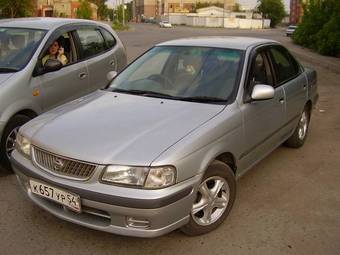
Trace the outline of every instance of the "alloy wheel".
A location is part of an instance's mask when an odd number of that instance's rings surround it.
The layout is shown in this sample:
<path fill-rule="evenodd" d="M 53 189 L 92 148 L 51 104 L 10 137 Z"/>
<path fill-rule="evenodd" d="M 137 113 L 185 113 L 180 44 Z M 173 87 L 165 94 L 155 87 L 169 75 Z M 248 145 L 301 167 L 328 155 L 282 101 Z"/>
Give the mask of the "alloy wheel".
<path fill-rule="evenodd" d="M 16 127 L 10 132 L 6 140 L 6 155 L 8 159 L 10 159 L 12 151 L 13 151 L 15 147 L 16 139 L 17 134 L 20 127 Z"/>
<path fill-rule="evenodd" d="M 212 176 L 200 184 L 196 200 L 193 205 L 191 212 L 191 214 L 194 220 L 198 225 L 205 226 L 210 225 L 217 221 L 221 217 L 225 211 L 228 205 L 230 197 L 230 189 L 228 184 L 226 180 L 218 176 Z"/>
<path fill-rule="evenodd" d="M 305 137 L 307 132 L 308 124 L 308 116 L 306 112 L 307 111 L 304 111 L 301 116 L 298 126 L 298 136 L 300 140 L 303 140 Z"/>

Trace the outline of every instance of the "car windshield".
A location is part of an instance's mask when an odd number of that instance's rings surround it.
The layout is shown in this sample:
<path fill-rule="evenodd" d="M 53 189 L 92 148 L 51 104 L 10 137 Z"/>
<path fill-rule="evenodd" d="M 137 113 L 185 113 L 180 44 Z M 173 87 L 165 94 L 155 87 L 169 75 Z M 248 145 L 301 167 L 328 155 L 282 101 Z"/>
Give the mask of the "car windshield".
<path fill-rule="evenodd" d="M 41 30 L 22 28 L 8 28 L 0 27 L 0 72 L 15 72 L 21 70 L 28 62 L 31 58 L 36 49 L 46 32 L 45 30 Z"/>
<path fill-rule="evenodd" d="M 241 50 L 203 47 L 159 46 L 152 49 L 140 57 L 115 78 L 108 88 L 108 90 L 117 92 L 172 99 L 203 102 L 210 103 L 219 103 L 228 101 L 234 90 L 243 54 Z"/>

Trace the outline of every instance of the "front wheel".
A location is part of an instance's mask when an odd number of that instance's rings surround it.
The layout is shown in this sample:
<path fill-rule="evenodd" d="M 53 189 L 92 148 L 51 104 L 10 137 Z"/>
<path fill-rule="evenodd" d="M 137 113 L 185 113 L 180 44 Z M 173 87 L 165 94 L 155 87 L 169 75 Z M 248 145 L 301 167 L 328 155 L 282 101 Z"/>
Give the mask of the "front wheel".
<path fill-rule="evenodd" d="M 230 212 L 234 202 L 236 194 L 236 181 L 233 172 L 229 166 L 222 162 L 215 160 L 209 167 L 200 184 L 197 193 L 196 198 L 192 206 L 189 223 L 181 229 L 184 233 L 193 236 L 207 233 L 215 229 L 223 222 Z"/>
<path fill-rule="evenodd" d="M 307 106 L 305 108 L 301 115 L 297 126 L 294 132 L 290 138 L 285 142 L 285 145 L 292 148 L 298 148 L 302 146 L 303 146 L 307 137 L 310 119 L 310 112 Z"/>
<path fill-rule="evenodd" d="M 0 162 L 3 167 L 8 170 L 11 170 L 10 160 L 11 154 L 15 147 L 16 137 L 17 134 L 20 127 L 24 124 L 30 120 L 30 118 L 24 115 L 15 115 L 15 116 L 11 118 L 6 126 L 1 139 L 0 148 Z"/>

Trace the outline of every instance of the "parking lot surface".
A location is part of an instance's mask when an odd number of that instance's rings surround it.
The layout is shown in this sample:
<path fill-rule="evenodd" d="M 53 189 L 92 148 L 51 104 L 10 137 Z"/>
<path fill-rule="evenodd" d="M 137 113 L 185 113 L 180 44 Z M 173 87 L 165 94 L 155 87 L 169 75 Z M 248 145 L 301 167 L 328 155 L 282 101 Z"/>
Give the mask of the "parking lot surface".
<path fill-rule="evenodd" d="M 322 56 L 292 44 L 290 38 L 284 37 L 284 29 L 254 30 L 238 30 L 179 27 L 168 29 L 160 29 L 157 25 L 145 24 L 132 25 L 131 30 L 118 33 L 126 46 L 129 62 L 153 45 L 162 41 L 184 37 L 210 35 L 230 35 L 259 37 L 277 40 L 286 45 L 304 65 L 314 67 L 318 73 L 320 99 L 312 116 L 309 136 L 305 145 L 300 149 L 291 149 L 281 146 L 238 181 L 238 192 L 234 207 L 229 217 L 219 229 L 204 236 L 187 237 L 179 231 L 175 231 L 165 236 L 153 239 L 146 239 L 118 236 L 89 229 L 60 220 L 39 208 L 29 201 L 21 191 L 14 175 L 0 172 L 0 254 L 131 254 L 262 254 L 340 254 L 340 60 Z"/>

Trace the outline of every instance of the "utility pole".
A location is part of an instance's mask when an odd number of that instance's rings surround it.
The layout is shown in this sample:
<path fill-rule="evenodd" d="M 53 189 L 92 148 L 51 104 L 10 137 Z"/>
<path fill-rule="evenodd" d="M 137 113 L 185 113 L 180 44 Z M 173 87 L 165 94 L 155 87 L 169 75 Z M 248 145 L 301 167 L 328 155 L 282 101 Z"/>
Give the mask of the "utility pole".
<path fill-rule="evenodd" d="M 124 27 L 125 25 L 125 7 L 124 0 L 122 0 L 122 16 L 123 20 L 122 23 Z"/>
<path fill-rule="evenodd" d="M 225 0 L 224 0 L 223 9 L 223 28 L 225 28 L 225 11 L 226 5 Z"/>

